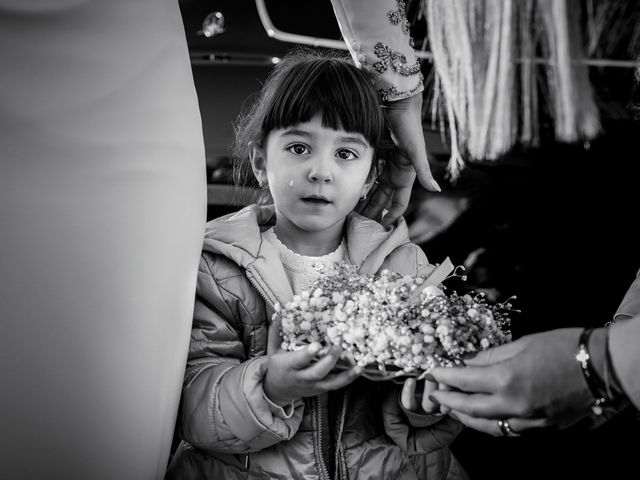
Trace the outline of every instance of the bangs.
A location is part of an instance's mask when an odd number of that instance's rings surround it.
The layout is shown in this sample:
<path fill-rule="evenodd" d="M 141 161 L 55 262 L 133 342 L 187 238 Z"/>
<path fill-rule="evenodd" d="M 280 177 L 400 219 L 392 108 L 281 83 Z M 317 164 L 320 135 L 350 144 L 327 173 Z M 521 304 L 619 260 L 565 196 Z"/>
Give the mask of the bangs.
<path fill-rule="evenodd" d="M 262 131 L 266 133 L 274 129 L 286 128 L 309 121 L 317 114 L 322 114 L 322 125 L 330 129 L 362 134 L 373 148 L 378 147 L 382 140 L 384 125 L 384 121 L 376 93 L 369 75 L 341 58 L 327 59 L 314 58 L 281 70 L 282 78 L 271 100 L 262 124 Z"/>

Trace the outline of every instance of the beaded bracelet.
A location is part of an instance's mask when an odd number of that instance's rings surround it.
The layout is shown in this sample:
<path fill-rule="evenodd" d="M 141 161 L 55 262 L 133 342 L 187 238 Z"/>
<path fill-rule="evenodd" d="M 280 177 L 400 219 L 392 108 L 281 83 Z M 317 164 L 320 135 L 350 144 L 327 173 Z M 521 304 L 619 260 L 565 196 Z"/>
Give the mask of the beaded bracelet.
<path fill-rule="evenodd" d="M 607 397 L 601 394 L 601 390 L 597 383 L 599 379 L 593 367 L 591 360 L 591 355 L 589 354 L 588 345 L 589 339 L 594 330 L 593 328 L 585 328 L 580 335 L 578 343 L 578 352 L 575 357 L 581 366 L 582 372 L 589 389 L 594 397 L 594 402 L 591 407 L 592 412 L 597 416 L 602 415 L 604 406 L 608 403 Z"/>

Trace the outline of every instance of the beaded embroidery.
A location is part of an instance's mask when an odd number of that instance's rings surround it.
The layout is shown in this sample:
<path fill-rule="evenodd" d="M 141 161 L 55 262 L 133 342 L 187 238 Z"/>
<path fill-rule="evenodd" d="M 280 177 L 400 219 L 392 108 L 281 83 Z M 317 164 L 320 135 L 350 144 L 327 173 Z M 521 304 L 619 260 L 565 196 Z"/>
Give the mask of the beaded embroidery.
<path fill-rule="evenodd" d="M 412 96 L 422 91 L 423 89 L 423 75 L 419 72 L 419 80 L 417 85 L 413 89 L 406 91 L 399 91 L 396 85 L 391 84 L 386 88 L 377 90 L 379 97 L 382 102 L 393 101 L 404 99 Z"/>
<path fill-rule="evenodd" d="M 406 5 L 404 0 L 397 0 L 398 10 L 391 10 L 387 12 L 387 16 L 390 22 L 394 25 L 401 25 L 402 30 L 404 34 L 410 35 L 410 23 L 407 18 L 406 11 Z M 415 44 L 413 38 L 409 35 L 409 45 L 413 48 Z"/>
<path fill-rule="evenodd" d="M 409 76 L 418 74 L 420 71 L 420 64 L 417 62 L 410 66 L 406 66 L 407 60 L 403 53 L 391 51 L 390 47 L 378 41 L 374 48 L 375 55 L 381 60 L 373 65 L 374 69 L 379 73 L 384 73 L 390 64 L 393 70 L 403 76 Z"/>
<path fill-rule="evenodd" d="M 396 25 L 400 24 L 402 29 L 403 33 L 409 34 L 410 28 L 410 24 L 407 19 L 406 14 L 406 6 L 404 0 L 397 0 L 398 10 L 392 10 L 387 12 L 387 16 L 392 24 Z"/>

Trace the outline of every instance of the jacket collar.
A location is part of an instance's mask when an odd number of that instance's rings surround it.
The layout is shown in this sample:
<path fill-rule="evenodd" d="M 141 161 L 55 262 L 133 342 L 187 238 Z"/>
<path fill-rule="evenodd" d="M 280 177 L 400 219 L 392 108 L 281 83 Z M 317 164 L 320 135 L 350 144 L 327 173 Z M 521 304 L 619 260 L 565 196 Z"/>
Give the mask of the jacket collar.
<path fill-rule="evenodd" d="M 283 305 L 292 299 L 293 295 L 276 249 L 268 242 L 263 242 L 261 233 L 275 224 L 275 209 L 273 205 L 262 206 L 250 205 L 237 212 L 213 220 L 207 224 L 204 241 L 203 250 L 225 256 L 246 270 L 249 278 L 272 305 L 279 303 Z M 401 245 L 409 242 L 408 231 L 405 221 L 401 218 L 393 227 L 386 229 L 378 223 L 353 212 L 347 217 L 345 235 L 349 260 L 362 273 L 370 274 L 377 272 L 391 252 Z"/>

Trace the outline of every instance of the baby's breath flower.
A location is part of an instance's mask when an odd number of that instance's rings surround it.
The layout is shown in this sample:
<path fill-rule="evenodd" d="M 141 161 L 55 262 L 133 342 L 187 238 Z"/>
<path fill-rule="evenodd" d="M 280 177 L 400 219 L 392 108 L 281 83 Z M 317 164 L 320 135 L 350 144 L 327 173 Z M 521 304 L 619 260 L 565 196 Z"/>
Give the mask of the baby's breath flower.
<path fill-rule="evenodd" d="M 437 366 L 463 365 L 464 355 L 510 341 L 509 318 L 496 307 L 489 306 L 482 295 L 446 293 L 444 287 L 431 285 L 424 288 L 425 278 L 397 274 L 385 269 L 375 276 L 359 274 L 356 267 L 346 264 L 337 264 L 332 267 L 323 267 L 323 274 L 309 290 L 295 296 L 285 307 L 276 304 L 274 318 L 281 320 L 283 338 L 282 349 L 296 350 L 313 341 L 319 341 L 325 349 L 332 344 L 343 348 L 342 359 L 350 364 L 365 367 L 365 371 L 384 372 L 398 372 L 416 376 Z M 411 304 L 407 301 L 417 289 L 421 289 L 417 302 Z M 510 303 L 501 308 L 510 309 Z"/>

